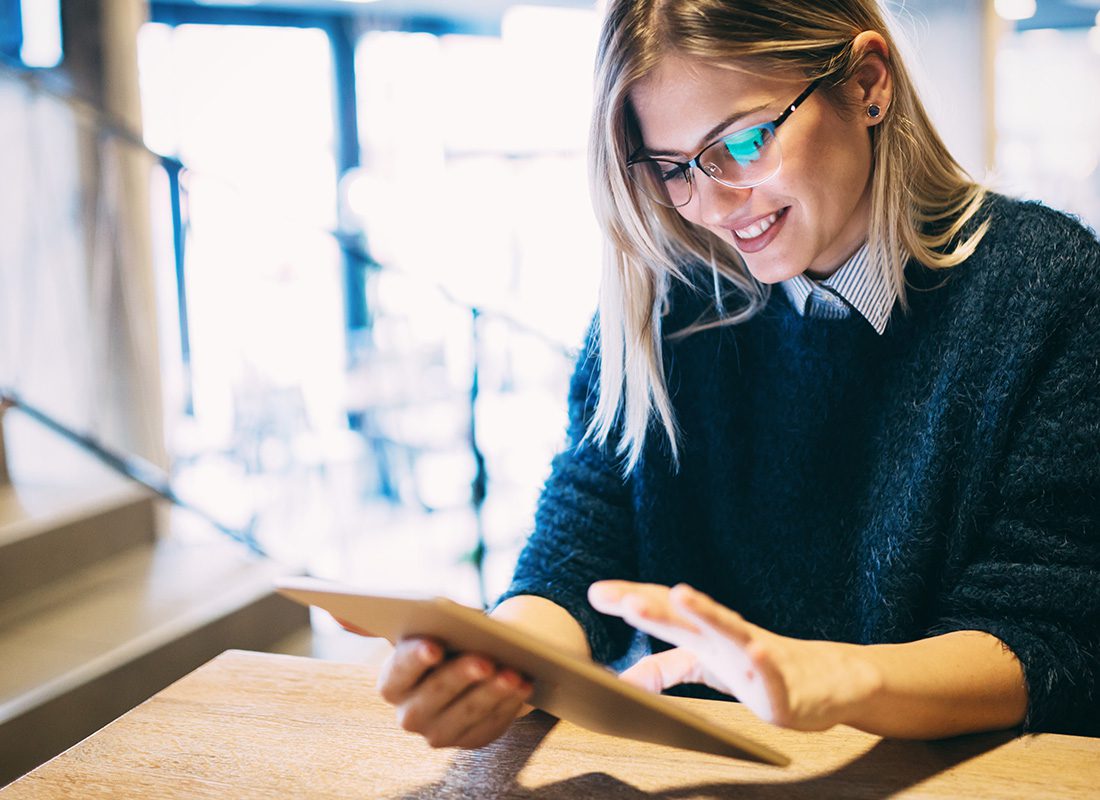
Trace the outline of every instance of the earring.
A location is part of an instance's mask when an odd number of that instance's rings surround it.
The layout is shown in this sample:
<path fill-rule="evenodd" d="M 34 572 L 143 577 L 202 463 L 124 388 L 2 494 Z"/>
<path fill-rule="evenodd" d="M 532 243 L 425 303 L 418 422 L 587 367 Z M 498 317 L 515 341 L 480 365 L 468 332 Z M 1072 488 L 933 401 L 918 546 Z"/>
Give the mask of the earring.
<path fill-rule="evenodd" d="M 872 118 L 876 118 L 880 116 L 881 112 L 880 106 L 876 104 L 870 104 L 867 110 L 867 115 Z"/>

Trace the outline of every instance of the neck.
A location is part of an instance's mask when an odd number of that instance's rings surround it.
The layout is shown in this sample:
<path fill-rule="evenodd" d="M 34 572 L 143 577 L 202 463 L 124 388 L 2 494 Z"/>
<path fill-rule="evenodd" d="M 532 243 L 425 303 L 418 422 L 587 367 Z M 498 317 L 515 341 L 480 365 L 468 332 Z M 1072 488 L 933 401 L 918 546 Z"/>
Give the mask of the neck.
<path fill-rule="evenodd" d="M 855 255 L 865 242 L 867 238 L 863 238 L 854 246 L 837 262 L 831 267 L 824 269 L 820 269 L 813 267 L 807 269 L 804 274 L 808 277 L 816 281 L 824 281 L 836 273 Z"/>
<path fill-rule="evenodd" d="M 813 263 L 806 268 L 805 273 L 814 279 L 823 280 L 831 276 L 851 258 L 868 238 L 870 217 L 871 197 L 871 186 L 869 177 L 866 188 L 834 243 Z"/>

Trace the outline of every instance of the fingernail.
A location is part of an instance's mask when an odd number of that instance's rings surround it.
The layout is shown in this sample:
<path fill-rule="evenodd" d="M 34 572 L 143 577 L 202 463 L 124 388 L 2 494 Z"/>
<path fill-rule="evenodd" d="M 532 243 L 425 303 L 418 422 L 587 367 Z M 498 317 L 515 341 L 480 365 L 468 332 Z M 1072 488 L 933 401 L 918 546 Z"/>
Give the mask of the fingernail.
<path fill-rule="evenodd" d="M 467 670 L 467 673 L 471 679 L 478 680 L 483 680 L 489 677 L 492 672 L 491 666 L 482 661 L 472 661 Z"/>
<path fill-rule="evenodd" d="M 431 642 L 423 642 L 418 647 L 417 654 L 419 658 L 423 663 L 428 664 L 434 662 L 437 658 L 437 649 Z"/>
<path fill-rule="evenodd" d="M 498 675 L 497 680 L 499 686 L 506 690 L 518 689 L 522 682 L 519 676 L 510 670 L 506 670 Z"/>

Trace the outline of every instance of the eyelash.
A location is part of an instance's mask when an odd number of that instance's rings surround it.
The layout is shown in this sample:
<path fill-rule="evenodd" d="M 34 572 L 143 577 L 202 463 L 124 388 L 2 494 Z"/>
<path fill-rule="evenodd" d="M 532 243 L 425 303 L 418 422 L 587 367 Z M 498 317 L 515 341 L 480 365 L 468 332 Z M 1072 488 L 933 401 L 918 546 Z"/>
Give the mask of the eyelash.
<path fill-rule="evenodd" d="M 711 145 L 707 149 L 715 144 L 721 143 L 731 136 L 741 133 L 745 138 L 737 143 L 741 145 L 750 144 L 754 147 L 753 154 L 760 151 L 764 143 L 763 137 L 758 133 L 765 126 L 753 126 L 753 127 L 732 132 L 718 139 Z M 680 179 L 687 180 L 687 171 L 683 166 L 675 165 L 669 169 L 661 171 L 660 180 L 664 182 Z M 730 156 L 741 163 L 742 159 L 730 152 Z M 728 151 L 729 146 L 726 145 Z"/>

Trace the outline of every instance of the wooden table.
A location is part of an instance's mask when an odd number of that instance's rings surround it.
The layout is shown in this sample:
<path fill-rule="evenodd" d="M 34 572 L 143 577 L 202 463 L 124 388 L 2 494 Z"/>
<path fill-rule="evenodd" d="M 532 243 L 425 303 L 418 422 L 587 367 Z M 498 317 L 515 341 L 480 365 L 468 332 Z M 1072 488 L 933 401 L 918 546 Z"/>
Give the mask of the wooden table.
<path fill-rule="evenodd" d="M 1004 734 L 974 736 L 936 743 L 888 741 L 844 727 L 810 735 L 770 727 L 738 704 L 678 699 L 698 712 L 745 731 L 792 755 L 793 766 L 777 768 L 601 736 L 538 713 L 519 721 L 503 739 L 478 751 L 434 750 L 396 725 L 392 711 L 374 693 L 375 670 L 369 667 L 229 650 L 48 764 L 0 791 L 0 800 L 31 798 L 428 798 L 676 798 L 971 798 L 1100 797 L 1100 739 L 1050 735 L 1014 739 Z"/>

